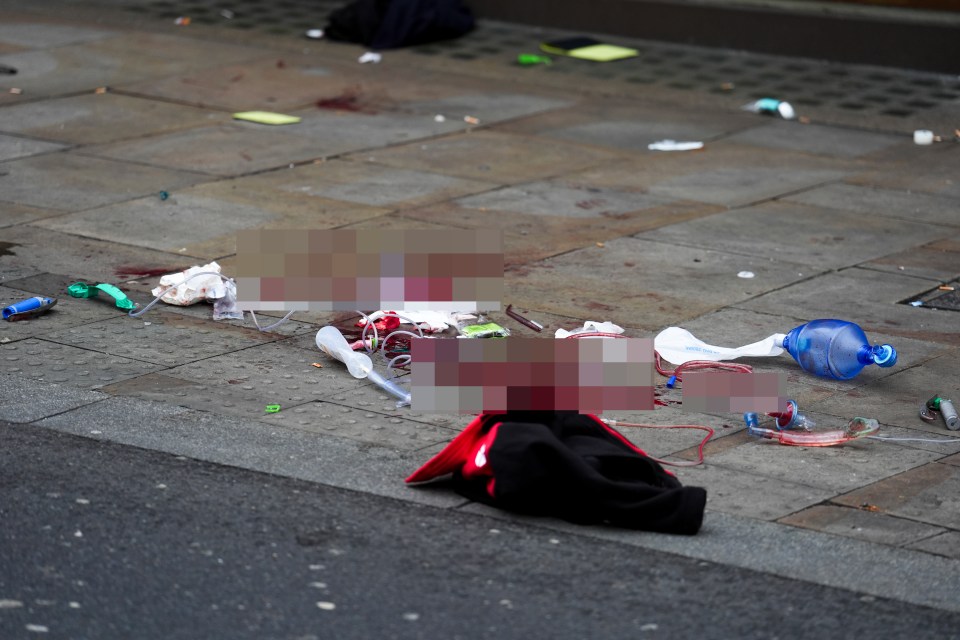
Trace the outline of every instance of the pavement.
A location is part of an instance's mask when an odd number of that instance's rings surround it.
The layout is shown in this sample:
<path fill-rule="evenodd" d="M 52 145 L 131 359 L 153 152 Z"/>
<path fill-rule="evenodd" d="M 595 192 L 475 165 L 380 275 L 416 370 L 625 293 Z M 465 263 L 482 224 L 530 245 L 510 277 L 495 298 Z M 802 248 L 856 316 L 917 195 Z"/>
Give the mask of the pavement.
<path fill-rule="evenodd" d="M 940 285 L 960 286 L 960 190 L 960 78 L 918 72 L 641 42 L 639 59 L 603 64 L 557 58 L 551 66 L 519 67 L 512 60 L 561 32 L 490 22 L 456 42 L 386 52 L 380 64 L 358 64 L 361 47 L 302 38 L 297 32 L 221 18 L 177 27 L 168 13 L 199 9 L 120 0 L 89 2 L 13 0 L 0 27 L 0 63 L 18 71 L 0 78 L 0 305 L 41 294 L 60 298 L 54 310 L 33 320 L 0 324 L 0 420 L 466 513 L 525 523 L 947 611 L 960 610 L 960 446 L 942 424 L 919 421 L 918 406 L 933 394 L 960 399 L 960 304 Z M 402 480 L 466 425 L 469 417 L 398 410 L 388 398 L 318 352 L 313 335 L 324 324 L 350 325 L 349 314 L 299 313 L 272 332 L 259 332 L 249 320 L 213 322 L 210 305 L 156 307 L 134 319 L 101 300 L 70 298 L 64 289 L 75 281 L 114 283 L 143 305 L 161 274 L 216 260 L 232 276 L 239 229 L 468 229 L 500 227 L 505 237 L 505 301 L 552 331 L 591 319 L 616 321 L 632 336 L 652 337 L 665 326 L 682 326 L 712 345 L 740 346 L 820 317 L 838 317 L 860 323 L 873 342 L 890 342 L 900 353 L 895 368 L 869 368 L 850 382 L 829 381 L 805 373 L 787 356 L 749 361 L 756 371 L 783 373 L 791 395 L 822 427 L 842 427 L 854 414 L 879 420 L 883 436 L 927 441 L 859 441 L 835 448 L 797 448 L 751 439 L 737 414 L 694 414 L 672 403 L 653 412 L 609 414 L 617 419 L 658 424 L 701 423 L 717 429 L 703 466 L 677 469 L 682 482 L 708 488 L 704 529 L 692 539 L 508 515 L 443 491 L 405 487 Z M 624 428 L 626 436 L 655 456 L 695 458 L 697 435 Z M 771 92 L 792 102 L 803 119 L 789 122 L 746 112 L 741 105 Z M 257 108 L 301 116 L 300 124 L 275 127 L 233 121 L 232 112 Z M 651 152 L 646 144 L 665 138 L 706 142 L 700 152 Z M 932 129 L 944 142 L 915 146 L 913 130 Z M 517 335 L 535 335 L 503 314 L 489 314 Z"/>

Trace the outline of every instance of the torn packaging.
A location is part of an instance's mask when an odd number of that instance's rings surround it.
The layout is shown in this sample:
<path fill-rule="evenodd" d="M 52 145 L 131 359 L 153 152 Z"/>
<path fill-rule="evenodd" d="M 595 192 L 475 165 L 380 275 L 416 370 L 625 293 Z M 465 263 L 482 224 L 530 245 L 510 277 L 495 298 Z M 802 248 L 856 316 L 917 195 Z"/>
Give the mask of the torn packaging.
<path fill-rule="evenodd" d="M 706 498 L 705 488 L 682 486 L 678 479 L 617 432 L 593 416 L 567 412 L 513 412 L 505 414 L 482 414 L 473 420 L 457 438 L 407 479 L 407 483 L 422 482 L 452 473 L 455 489 L 465 497 L 503 509 L 530 514 L 555 516 L 579 524 L 608 524 L 633 529 L 692 535 L 698 531 L 702 522 Z"/>

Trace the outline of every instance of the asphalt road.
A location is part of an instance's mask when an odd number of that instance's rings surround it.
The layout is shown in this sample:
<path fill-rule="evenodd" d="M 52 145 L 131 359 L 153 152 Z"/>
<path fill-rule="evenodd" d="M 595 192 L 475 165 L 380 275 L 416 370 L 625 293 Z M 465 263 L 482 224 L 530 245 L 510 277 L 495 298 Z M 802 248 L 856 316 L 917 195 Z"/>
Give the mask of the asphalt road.
<path fill-rule="evenodd" d="M 164 639 L 519 638 L 583 639 L 600 638 L 960 638 L 959 615 L 618 544 L 480 516 L 422 506 L 48 431 L 37 427 L 0 423 L 0 638 Z"/>

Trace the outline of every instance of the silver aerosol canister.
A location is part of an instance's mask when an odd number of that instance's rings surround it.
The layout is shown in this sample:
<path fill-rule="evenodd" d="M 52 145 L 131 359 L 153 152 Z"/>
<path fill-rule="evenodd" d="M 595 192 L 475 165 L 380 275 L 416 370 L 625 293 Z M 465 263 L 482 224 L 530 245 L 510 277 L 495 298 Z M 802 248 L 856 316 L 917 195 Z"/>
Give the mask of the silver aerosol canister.
<path fill-rule="evenodd" d="M 941 415 L 949 430 L 960 430 L 960 420 L 956 409 L 950 400 L 941 399 L 940 406 Z"/>

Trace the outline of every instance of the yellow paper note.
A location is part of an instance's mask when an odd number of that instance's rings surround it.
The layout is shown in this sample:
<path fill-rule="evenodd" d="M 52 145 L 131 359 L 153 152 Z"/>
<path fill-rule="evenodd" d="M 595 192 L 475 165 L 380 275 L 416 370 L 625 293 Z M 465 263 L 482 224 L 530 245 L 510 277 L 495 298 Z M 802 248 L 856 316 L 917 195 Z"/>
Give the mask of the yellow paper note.
<path fill-rule="evenodd" d="M 240 112 L 232 114 L 234 119 L 249 121 L 262 124 L 275 125 L 280 125 L 297 123 L 301 121 L 300 117 L 270 112 L 260 111 L 250 111 L 248 112 Z"/>

